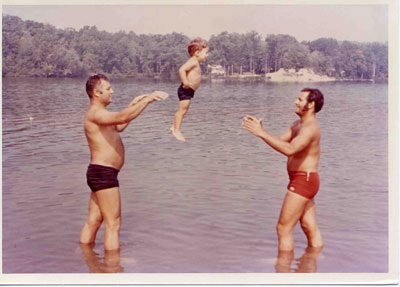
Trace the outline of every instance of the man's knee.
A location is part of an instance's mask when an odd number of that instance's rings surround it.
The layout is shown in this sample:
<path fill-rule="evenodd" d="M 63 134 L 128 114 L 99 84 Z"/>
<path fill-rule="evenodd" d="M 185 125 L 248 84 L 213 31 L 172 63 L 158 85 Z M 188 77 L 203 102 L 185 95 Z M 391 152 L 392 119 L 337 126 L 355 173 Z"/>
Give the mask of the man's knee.
<path fill-rule="evenodd" d="M 121 216 L 117 216 L 117 217 L 112 218 L 105 221 L 105 225 L 106 229 L 108 229 L 114 231 L 119 231 L 121 226 Z"/>
<path fill-rule="evenodd" d="M 279 221 L 276 227 L 277 232 L 279 236 L 283 236 L 290 233 L 292 229 L 292 227 L 291 225 L 280 222 Z"/>
<path fill-rule="evenodd" d="M 308 222 L 306 221 L 301 221 L 300 224 L 302 229 L 305 233 L 309 234 L 315 231 L 316 230 L 316 226 L 314 226 Z"/>
<path fill-rule="evenodd" d="M 301 221 L 300 224 L 303 231 L 307 233 L 310 231 L 310 227 L 308 223 Z"/>
<path fill-rule="evenodd" d="M 90 216 L 87 221 L 87 225 L 91 228 L 97 229 L 101 226 L 102 222 L 103 221 L 101 216 L 98 217 Z"/>

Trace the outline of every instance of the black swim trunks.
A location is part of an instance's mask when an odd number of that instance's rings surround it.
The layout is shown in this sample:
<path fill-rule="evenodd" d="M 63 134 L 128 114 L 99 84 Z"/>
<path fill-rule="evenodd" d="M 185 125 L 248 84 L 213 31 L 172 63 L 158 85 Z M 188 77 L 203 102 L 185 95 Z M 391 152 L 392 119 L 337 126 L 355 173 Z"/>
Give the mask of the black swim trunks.
<path fill-rule="evenodd" d="M 104 189 L 115 187 L 119 187 L 119 183 L 117 178 L 119 170 L 112 167 L 105 166 L 94 164 L 89 164 L 86 175 L 87 179 L 87 183 L 93 192 Z"/>
<path fill-rule="evenodd" d="M 191 100 L 194 96 L 195 91 L 191 88 L 187 89 L 183 88 L 183 84 L 181 84 L 178 89 L 177 92 L 178 92 L 178 96 L 180 101 L 185 100 Z"/>

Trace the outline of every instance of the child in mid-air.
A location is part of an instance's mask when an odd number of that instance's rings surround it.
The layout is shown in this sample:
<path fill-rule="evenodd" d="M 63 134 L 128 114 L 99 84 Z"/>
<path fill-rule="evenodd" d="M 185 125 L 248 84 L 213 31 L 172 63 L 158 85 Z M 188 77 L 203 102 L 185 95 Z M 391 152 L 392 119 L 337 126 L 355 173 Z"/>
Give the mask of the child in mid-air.
<path fill-rule="evenodd" d="M 177 139 L 181 141 L 185 141 L 184 137 L 180 131 L 181 123 L 184 116 L 188 111 L 191 100 L 194 96 L 195 91 L 199 88 L 201 80 L 201 69 L 199 63 L 204 62 L 208 56 L 209 49 L 208 44 L 204 41 L 199 39 L 195 39 L 189 43 L 188 47 L 188 51 L 190 58 L 180 67 L 179 71 L 179 75 L 182 82 L 178 89 L 179 105 L 178 111 L 175 114 L 173 126 L 171 128 L 172 133 Z"/>

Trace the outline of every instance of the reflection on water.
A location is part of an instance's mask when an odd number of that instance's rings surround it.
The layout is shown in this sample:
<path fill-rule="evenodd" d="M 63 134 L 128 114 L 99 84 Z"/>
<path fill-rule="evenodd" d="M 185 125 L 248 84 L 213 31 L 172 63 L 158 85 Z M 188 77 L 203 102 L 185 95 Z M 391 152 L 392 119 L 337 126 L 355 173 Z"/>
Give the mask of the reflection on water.
<path fill-rule="evenodd" d="M 98 250 L 78 247 L 79 233 L 86 219 L 90 191 L 86 184 L 85 174 L 90 157 L 83 129 L 83 117 L 89 103 L 84 87 L 86 79 L 3 79 L 2 209 L 2 272 L 7 273 L 67 273 L 92 272 L 161 273 L 208 273 L 253 272 L 272 273 L 290 268 L 297 271 L 338 272 L 388 272 L 388 178 L 387 85 L 367 83 L 321 83 L 309 85 L 321 89 L 325 96 L 325 106 L 318 116 L 322 131 L 320 169 L 321 187 L 315 199 L 318 224 L 324 240 L 324 248 L 318 256 L 303 251 L 308 242 L 298 224 L 294 229 L 295 255 L 305 253 L 299 258 L 281 255 L 276 266 L 277 238 L 275 229 L 288 183 L 284 157 L 241 128 L 242 117 L 248 114 L 264 119 L 262 124 L 272 133 L 278 135 L 284 132 L 297 117 L 294 112 L 294 101 L 304 85 L 299 83 L 285 84 L 234 82 L 204 83 L 198 91 L 181 128 L 187 142 L 178 142 L 169 131 L 178 103 L 176 93 L 177 83 L 127 80 L 111 81 L 115 92 L 109 110 L 122 110 L 136 95 L 162 89 L 170 94 L 169 99 L 150 106 L 121 134 L 125 146 L 126 160 L 119 177 L 122 209 L 121 244 L 120 258 L 102 253 L 103 227 L 97 236 Z"/>
<path fill-rule="evenodd" d="M 295 267 L 292 267 L 294 256 L 294 251 L 279 251 L 278 256 L 276 260 L 275 269 L 277 273 L 288 273 L 292 272 L 299 273 L 312 273 L 317 272 L 317 258 L 321 251 L 322 251 L 322 247 L 317 248 L 307 247 L 301 257 L 295 259 Z"/>
<path fill-rule="evenodd" d="M 82 256 L 88 267 L 90 273 L 120 273 L 124 271 L 124 268 L 120 264 L 120 250 L 105 251 L 103 259 L 99 255 L 99 254 L 94 251 L 95 244 L 84 244 L 80 243 L 80 248 L 82 252 Z"/>

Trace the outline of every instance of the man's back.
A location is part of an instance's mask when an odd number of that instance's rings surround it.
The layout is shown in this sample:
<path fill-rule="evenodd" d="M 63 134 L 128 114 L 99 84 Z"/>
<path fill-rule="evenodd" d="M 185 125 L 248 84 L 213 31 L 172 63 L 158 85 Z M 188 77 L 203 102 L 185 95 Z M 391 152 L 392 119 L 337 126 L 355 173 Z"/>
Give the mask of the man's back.
<path fill-rule="evenodd" d="M 91 164 L 97 164 L 114 167 L 118 170 L 122 168 L 124 161 L 124 147 L 121 139 L 114 125 L 100 125 L 94 121 L 94 114 L 102 108 L 90 106 L 86 114 L 84 122 L 85 134 L 88 142 L 91 154 Z"/>

